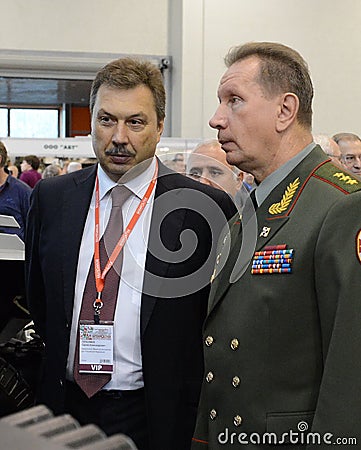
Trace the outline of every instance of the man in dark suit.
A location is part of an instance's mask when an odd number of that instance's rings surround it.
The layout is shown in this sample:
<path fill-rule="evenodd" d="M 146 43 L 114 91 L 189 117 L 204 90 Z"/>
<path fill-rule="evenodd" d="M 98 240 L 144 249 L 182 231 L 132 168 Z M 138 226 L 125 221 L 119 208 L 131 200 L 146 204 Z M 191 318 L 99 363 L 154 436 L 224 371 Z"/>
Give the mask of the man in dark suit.
<path fill-rule="evenodd" d="M 165 113 L 165 92 L 160 72 L 152 63 L 125 58 L 110 63 L 98 72 L 92 86 L 90 104 L 92 119 L 92 142 L 99 164 L 71 174 L 42 181 L 34 190 L 29 217 L 26 244 L 26 273 L 27 297 L 36 328 L 45 341 L 45 355 L 43 375 L 39 385 L 38 402 L 46 403 L 55 413 L 68 412 L 82 423 L 97 423 L 108 435 L 121 432 L 129 435 L 140 449 L 164 450 L 189 448 L 194 425 L 203 370 L 201 328 L 206 310 L 215 241 L 225 223 L 235 212 L 234 206 L 225 192 L 209 188 L 166 169 L 154 155 L 162 132 Z M 122 213 L 115 223 L 119 230 L 110 232 L 111 245 L 106 235 L 119 205 Z M 127 195 L 118 204 L 113 195 L 118 188 Z M 106 347 L 111 338 L 115 344 Z M 110 306 L 115 297 L 112 313 Z"/>
<path fill-rule="evenodd" d="M 230 222 L 230 233 L 221 240 L 217 261 L 225 266 L 221 272 L 216 264 L 210 296 L 209 309 L 204 328 L 205 374 L 192 449 L 275 448 L 326 448 L 343 438 L 361 441 L 361 359 L 359 355 L 361 304 L 361 180 L 337 166 L 312 142 L 311 128 L 313 88 L 306 63 L 297 52 L 281 44 L 254 42 L 232 49 L 226 57 L 227 70 L 220 81 L 218 92 L 220 104 L 209 124 L 218 130 L 218 137 L 227 156 L 227 161 L 254 175 L 256 183 L 254 206 Z"/>

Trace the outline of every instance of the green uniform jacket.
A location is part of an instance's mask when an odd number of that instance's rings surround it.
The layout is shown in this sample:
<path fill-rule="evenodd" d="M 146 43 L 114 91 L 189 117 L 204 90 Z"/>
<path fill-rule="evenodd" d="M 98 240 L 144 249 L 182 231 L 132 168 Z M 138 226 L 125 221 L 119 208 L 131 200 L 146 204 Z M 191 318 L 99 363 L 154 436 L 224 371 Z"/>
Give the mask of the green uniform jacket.
<path fill-rule="evenodd" d="M 352 448 L 361 448 L 361 194 L 361 181 L 330 162 L 318 146 L 271 192 L 256 212 L 258 226 L 248 219 L 236 217 L 231 220 L 230 233 L 221 241 L 210 297 L 209 310 L 204 329 L 205 374 L 192 450 L 199 449 L 273 448 L 283 444 L 281 448 L 306 448 L 310 449 L 329 448 L 330 443 L 340 443 L 340 439 L 358 439 L 358 444 Z M 255 251 L 271 251 L 272 246 L 281 246 L 289 251 L 284 258 L 284 272 L 262 273 L 250 273 Z M 248 257 L 243 246 L 241 253 L 242 233 L 249 242 L 255 236 L 255 242 Z M 272 264 L 268 255 L 262 264 Z M 225 268 L 219 270 L 226 259 Z M 307 437 L 307 432 L 315 433 Z"/>

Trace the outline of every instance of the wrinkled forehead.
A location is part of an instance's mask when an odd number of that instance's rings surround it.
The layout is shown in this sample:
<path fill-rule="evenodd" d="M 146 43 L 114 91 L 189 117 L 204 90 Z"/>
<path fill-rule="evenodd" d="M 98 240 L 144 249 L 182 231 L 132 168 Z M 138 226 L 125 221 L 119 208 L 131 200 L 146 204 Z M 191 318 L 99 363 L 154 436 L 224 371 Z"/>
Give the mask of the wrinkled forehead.
<path fill-rule="evenodd" d="M 246 58 L 238 61 L 237 61 L 230 66 L 223 75 L 220 80 L 219 85 L 219 89 L 226 85 L 234 81 L 239 80 L 249 81 L 249 82 L 253 81 L 257 82 L 260 68 L 260 59 L 255 56 L 250 56 Z"/>
<path fill-rule="evenodd" d="M 226 162 L 225 158 L 221 160 L 215 158 L 208 154 L 197 153 L 193 153 L 189 156 L 187 165 L 188 169 L 196 168 L 199 169 L 208 169 L 206 170 L 217 168 L 222 169 L 222 171 L 226 172 L 228 171 L 233 173 L 232 167 Z"/>
<path fill-rule="evenodd" d="M 361 155 L 361 141 L 348 141 L 344 140 L 339 142 L 339 147 L 343 155 L 348 154 Z"/>

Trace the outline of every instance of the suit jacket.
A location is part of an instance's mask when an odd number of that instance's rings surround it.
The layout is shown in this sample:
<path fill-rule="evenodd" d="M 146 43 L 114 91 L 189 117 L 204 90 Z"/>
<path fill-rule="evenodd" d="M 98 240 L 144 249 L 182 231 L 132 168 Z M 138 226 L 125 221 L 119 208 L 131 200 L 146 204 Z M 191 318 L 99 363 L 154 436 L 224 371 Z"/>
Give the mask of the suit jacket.
<path fill-rule="evenodd" d="M 284 444 L 281 448 L 306 448 L 306 430 L 320 433 L 321 445 L 312 445 L 312 439 L 308 448 L 326 448 L 328 438 L 332 442 L 339 437 L 361 438 L 361 360 L 359 347 L 361 340 L 361 257 L 360 253 L 361 201 L 361 181 L 330 162 L 317 146 L 271 193 L 256 211 L 257 222 L 254 247 L 247 260 L 239 257 L 242 240 L 252 235 L 245 221 L 234 219 L 229 236 L 224 241 L 217 260 L 223 260 L 229 254 L 225 268 L 212 283 L 209 311 L 204 328 L 205 374 L 192 449 L 270 448 L 265 444 Z M 250 271 L 255 251 L 264 251 L 275 245 L 283 245 L 294 252 L 290 262 L 292 272 L 273 273 Z M 332 433 L 334 437 L 327 436 L 323 439 L 324 433 Z M 276 436 L 278 440 L 262 441 Z"/>
<path fill-rule="evenodd" d="M 152 449 L 161 450 L 189 448 L 195 421 L 203 370 L 201 327 L 206 313 L 206 304 L 209 292 L 209 279 L 212 268 L 212 241 L 220 231 L 221 223 L 214 224 L 213 237 L 208 222 L 212 222 L 211 211 L 217 207 L 229 218 L 235 213 L 235 208 L 229 196 L 220 190 L 212 189 L 167 169 L 160 163 L 150 230 L 149 245 L 159 242 L 159 235 L 166 249 L 174 253 L 181 248 L 180 234 L 186 230 L 193 230 L 199 240 L 192 255 L 183 262 L 165 260 L 156 253 L 147 251 L 144 285 L 141 307 L 141 342 L 143 371 L 147 409 Z M 78 257 L 83 230 L 95 183 L 96 166 L 69 175 L 45 180 L 38 184 L 34 190 L 29 214 L 26 244 L 26 276 L 27 298 L 35 326 L 45 343 L 44 367 L 38 393 L 38 401 L 47 404 L 56 414 L 64 410 L 65 376 L 72 316 L 73 300 Z M 176 294 L 180 291 L 175 284 L 173 295 L 169 296 L 169 279 L 183 278 L 202 267 L 208 279 L 196 292 Z M 208 203 L 208 221 L 199 216 L 198 209 L 204 209 L 203 203 Z M 164 216 L 164 210 L 171 211 L 160 224 L 157 219 Z"/>

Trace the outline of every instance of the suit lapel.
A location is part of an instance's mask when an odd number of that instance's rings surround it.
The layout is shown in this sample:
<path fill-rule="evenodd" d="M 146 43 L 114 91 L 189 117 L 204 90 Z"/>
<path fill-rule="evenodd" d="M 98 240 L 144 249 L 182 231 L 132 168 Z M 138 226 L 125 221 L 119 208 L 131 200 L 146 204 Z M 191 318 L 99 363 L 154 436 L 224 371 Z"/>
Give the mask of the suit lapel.
<path fill-rule="evenodd" d="M 167 278 L 167 272 L 170 266 L 169 262 L 156 258 L 151 250 L 153 244 L 161 239 L 169 251 L 174 251 L 178 242 L 179 236 L 183 227 L 186 213 L 184 209 L 175 209 L 175 206 L 180 204 L 178 197 L 179 191 L 174 190 L 175 186 L 173 182 L 174 178 L 164 165 L 159 162 L 159 172 L 156 189 L 149 236 L 148 250 L 146 260 L 141 311 L 141 333 L 143 335 L 148 324 L 156 302 L 157 296 L 162 287 L 162 278 Z M 171 214 L 167 220 L 167 229 L 163 231 L 160 225 L 163 217 L 164 205 Z M 164 195 L 165 202 L 161 199 L 162 195 Z M 155 249 L 155 254 L 160 253 Z M 159 235 L 160 231 L 163 234 Z"/>
<path fill-rule="evenodd" d="M 63 260 L 62 264 L 63 270 L 63 280 L 66 317 L 70 323 L 72 318 L 73 300 L 79 253 L 81 241 L 85 223 L 87 216 L 94 187 L 97 164 L 90 168 L 90 169 L 74 173 L 73 183 L 69 183 L 69 187 L 64 191 L 62 208 L 63 210 L 63 221 L 62 228 L 58 230 L 62 237 L 63 253 Z"/>

